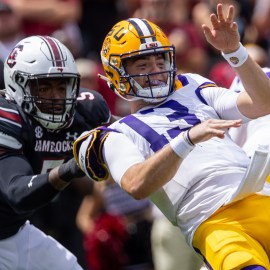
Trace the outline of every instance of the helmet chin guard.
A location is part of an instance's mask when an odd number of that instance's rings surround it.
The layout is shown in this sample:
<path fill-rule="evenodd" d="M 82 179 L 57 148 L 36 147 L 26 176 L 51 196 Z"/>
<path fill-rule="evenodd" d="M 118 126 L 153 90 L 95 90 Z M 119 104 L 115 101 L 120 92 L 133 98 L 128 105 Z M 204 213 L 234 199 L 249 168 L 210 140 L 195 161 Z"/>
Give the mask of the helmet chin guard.
<path fill-rule="evenodd" d="M 60 42 L 57 39 L 46 36 L 31 36 L 20 41 L 13 49 L 4 64 L 4 73 L 6 92 L 6 98 L 15 100 L 17 104 L 21 106 L 24 112 L 30 115 L 34 118 L 44 127 L 48 129 L 55 130 L 67 127 L 72 121 L 75 111 L 76 101 L 79 89 L 79 85 L 80 77 L 73 57 L 69 50 Z M 39 81 L 43 79 L 60 79 L 66 82 L 65 97 L 60 100 L 52 98 L 50 99 L 40 98 L 32 93 L 32 88 L 35 84 L 39 92 Z M 39 107 L 40 104 L 50 104 L 51 108 L 49 112 L 41 111 Z M 61 114 L 59 112 L 59 104 L 62 104 Z"/>

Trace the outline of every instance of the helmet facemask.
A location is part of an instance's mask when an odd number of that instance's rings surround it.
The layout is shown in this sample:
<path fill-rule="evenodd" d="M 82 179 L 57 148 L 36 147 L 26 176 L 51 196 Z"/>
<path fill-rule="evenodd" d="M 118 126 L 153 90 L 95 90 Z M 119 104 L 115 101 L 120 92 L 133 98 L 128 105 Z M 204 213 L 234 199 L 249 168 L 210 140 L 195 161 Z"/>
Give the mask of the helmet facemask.
<path fill-rule="evenodd" d="M 75 73 L 72 77 L 71 74 L 62 74 L 60 77 L 59 74 L 43 74 L 45 75 L 39 74 L 40 75 L 32 76 L 26 75 L 25 82 L 27 82 L 20 85 L 19 81 L 17 82 L 21 87 L 24 93 L 21 105 L 24 111 L 36 119 L 43 126 L 48 129 L 55 130 L 64 128 L 70 125 L 74 115 L 76 103 L 76 98 L 78 94 L 79 87 L 79 76 Z M 48 97 L 45 92 L 50 88 L 50 84 L 46 85 L 46 80 L 50 82 L 56 81 L 58 85 L 58 89 L 52 90 L 50 91 L 60 91 L 55 98 L 53 94 Z M 19 75 L 23 77 L 23 74 Z"/>
<path fill-rule="evenodd" d="M 138 99 L 142 99 L 147 102 L 153 103 L 157 103 L 162 101 L 166 99 L 174 90 L 174 85 L 176 72 L 175 61 L 175 54 L 173 46 L 167 46 L 165 47 L 160 47 L 156 49 L 146 49 L 125 54 L 120 55 L 120 59 L 121 65 L 119 69 L 117 69 L 120 75 L 120 86 L 116 94 L 123 92 L 124 96 L 121 95 L 121 97 L 129 101 Z M 162 67 L 159 72 L 145 73 L 133 74 L 129 74 L 127 70 L 127 62 L 134 62 L 139 59 L 142 59 L 149 56 L 163 57 Z M 157 75 L 161 75 L 161 77 L 166 77 L 166 81 L 156 79 Z M 139 81 L 144 81 L 143 85 L 140 85 Z M 111 55 L 113 60 L 114 55 Z"/>

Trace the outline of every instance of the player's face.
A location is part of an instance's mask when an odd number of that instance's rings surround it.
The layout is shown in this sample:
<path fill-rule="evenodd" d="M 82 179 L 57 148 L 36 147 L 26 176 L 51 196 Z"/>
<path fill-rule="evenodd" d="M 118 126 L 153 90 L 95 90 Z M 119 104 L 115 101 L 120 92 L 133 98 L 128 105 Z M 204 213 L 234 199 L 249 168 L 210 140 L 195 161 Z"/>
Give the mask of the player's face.
<path fill-rule="evenodd" d="M 46 113 L 62 114 L 64 112 L 65 106 L 66 90 L 67 84 L 67 80 L 63 78 L 46 78 L 44 79 L 38 79 L 38 81 L 34 83 L 32 83 L 31 88 L 31 92 L 32 94 L 35 98 L 35 102 L 40 111 Z"/>
<path fill-rule="evenodd" d="M 167 67 L 166 62 L 164 55 L 165 54 L 158 54 L 154 55 L 139 57 L 135 59 L 126 60 L 125 64 L 125 68 L 128 74 L 132 76 L 132 75 L 141 74 L 145 74 L 156 73 L 148 76 L 137 76 L 133 77 L 140 85 L 141 87 L 146 88 L 152 86 L 158 86 L 167 82 L 168 77 L 168 73 L 167 72 L 163 73 L 159 73 L 166 71 Z"/>

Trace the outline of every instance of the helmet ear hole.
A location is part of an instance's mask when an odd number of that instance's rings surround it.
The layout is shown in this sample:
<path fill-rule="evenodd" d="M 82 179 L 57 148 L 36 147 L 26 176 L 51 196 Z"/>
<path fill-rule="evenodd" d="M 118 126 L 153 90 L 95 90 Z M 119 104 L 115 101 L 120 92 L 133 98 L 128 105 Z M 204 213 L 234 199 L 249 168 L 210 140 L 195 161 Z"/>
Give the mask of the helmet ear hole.
<path fill-rule="evenodd" d="M 27 112 L 28 111 L 30 110 L 30 105 L 28 103 L 24 103 L 24 108 Z"/>
<path fill-rule="evenodd" d="M 108 83 L 109 88 L 114 91 L 116 90 L 116 87 L 112 84 L 114 83 Z"/>
<path fill-rule="evenodd" d="M 24 82 L 24 77 L 20 74 L 17 73 L 15 76 L 15 79 L 16 83 L 21 84 Z"/>

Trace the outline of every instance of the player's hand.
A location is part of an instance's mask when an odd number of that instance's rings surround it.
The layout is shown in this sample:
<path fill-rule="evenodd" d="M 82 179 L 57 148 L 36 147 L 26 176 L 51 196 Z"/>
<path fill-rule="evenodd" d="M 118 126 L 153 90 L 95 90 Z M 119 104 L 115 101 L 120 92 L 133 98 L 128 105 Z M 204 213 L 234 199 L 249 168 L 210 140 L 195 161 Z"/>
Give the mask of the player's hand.
<path fill-rule="evenodd" d="M 217 14 L 211 13 L 210 18 L 212 25 L 212 30 L 204 24 L 202 26 L 206 39 L 212 46 L 226 54 L 226 53 L 230 53 L 235 51 L 239 48 L 240 36 L 238 29 L 237 23 L 233 21 L 234 19 L 234 15 L 235 11 L 234 6 L 230 5 L 227 16 L 224 13 L 222 4 L 217 4 Z"/>
<path fill-rule="evenodd" d="M 236 127 L 240 127 L 242 122 L 242 120 L 241 119 L 237 120 L 226 120 L 214 119 L 210 119 L 206 121 L 193 127 L 189 130 L 189 135 L 190 139 L 194 144 L 208 140 L 212 138 L 213 137 L 224 138 L 225 130 L 229 128 Z"/>

